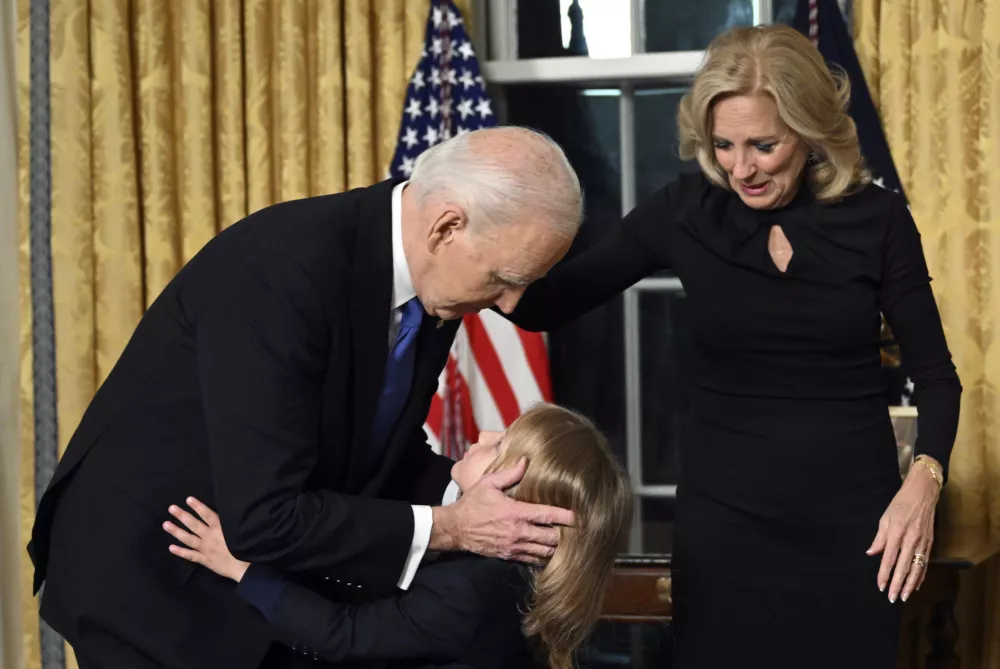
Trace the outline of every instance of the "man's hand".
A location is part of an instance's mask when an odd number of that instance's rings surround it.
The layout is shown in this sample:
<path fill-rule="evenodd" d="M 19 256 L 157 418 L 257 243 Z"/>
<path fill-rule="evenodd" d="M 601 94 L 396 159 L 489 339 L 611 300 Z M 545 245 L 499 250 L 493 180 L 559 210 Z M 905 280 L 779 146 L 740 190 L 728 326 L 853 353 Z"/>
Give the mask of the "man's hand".
<path fill-rule="evenodd" d="M 559 539 L 558 525 L 571 526 L 574 521 L 573 512 L 563 508 L 518 502 L 506 496 L 503 491 L 521 480 L 527 468 L 527 458 L 522 458 L 516 466 L 485 476 L 456 502 L 448 507 L 433 507 L 433 524 L 429 549 L 437 551 L 462 550 L 490 557 L 515 560 L 532 564 L 540 564 L 553 554 Z"/>
<path fill-rule="evenodd" d="M 187 560 L 203 565 L 219 575 L 240 582 L 250 563 L 240 561 L 231 554 L 225 542 L 218 516 L 214 511 L 193 497 L 189 497 L 186 502 L 199 515 L 201 520 L 174 504 L 169 509 L 169 513 L 181 522 L 190 532 L 185 531 L 170 521 L 163 523 L 163 529 L 188 548 L 172 545 L 168 548 L 171 553 Z"/>

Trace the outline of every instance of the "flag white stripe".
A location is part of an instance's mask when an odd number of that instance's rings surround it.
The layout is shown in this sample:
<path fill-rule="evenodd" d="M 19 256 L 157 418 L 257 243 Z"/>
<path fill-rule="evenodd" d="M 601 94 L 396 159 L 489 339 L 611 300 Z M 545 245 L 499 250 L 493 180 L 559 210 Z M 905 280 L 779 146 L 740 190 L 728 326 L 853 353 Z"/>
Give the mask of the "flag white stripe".
<path fill-rule="evenodd" d="M 499 359 L 504 373 L 508 380 L 517 400 L 520 411 L 524 411 L 534 404 L 542 400 L 543 396 L 525 353 L 523 345 L 513 323 L 492 311 L 484 311 L 479 314 L 484 328 L 492 343 Z"/>
<path fill-rule="evenodd" d="M 479 430 L 503 431 L 506 426 L 490 391 L 483 374 L 470 355 L 467 367 L 462 372 L 467 381 L 473 411 Z"/>

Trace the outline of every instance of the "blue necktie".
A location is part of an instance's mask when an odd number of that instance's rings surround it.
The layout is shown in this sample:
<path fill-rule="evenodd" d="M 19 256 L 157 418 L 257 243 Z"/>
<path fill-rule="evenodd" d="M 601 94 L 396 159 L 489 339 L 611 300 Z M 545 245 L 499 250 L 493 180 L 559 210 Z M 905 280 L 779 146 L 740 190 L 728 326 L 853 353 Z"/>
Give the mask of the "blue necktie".
<path fill-rule="evenodd" d="M 418 298 L 414 297 L 401 307 L 402 317 L 399 331 L 391 349 L 386 363 L 383 384 L 374 419 L 371 444 L 377 449 L 384 449 L 404 407 L 411 388 L 416 357 L 416 344 L 424 310 Z"/>

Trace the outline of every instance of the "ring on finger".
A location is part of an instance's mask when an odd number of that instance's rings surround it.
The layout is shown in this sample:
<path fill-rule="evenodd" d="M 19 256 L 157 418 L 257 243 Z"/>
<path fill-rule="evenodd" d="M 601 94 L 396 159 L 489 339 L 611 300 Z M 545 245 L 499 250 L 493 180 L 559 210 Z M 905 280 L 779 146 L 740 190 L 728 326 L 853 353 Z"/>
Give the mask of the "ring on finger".
<path fill-rule="evenodd" d="M 912 559 L 913 564 L 919 567 L 923 567 L 926 565 L 927 555 L 920 553 L 915 553 Z"/>

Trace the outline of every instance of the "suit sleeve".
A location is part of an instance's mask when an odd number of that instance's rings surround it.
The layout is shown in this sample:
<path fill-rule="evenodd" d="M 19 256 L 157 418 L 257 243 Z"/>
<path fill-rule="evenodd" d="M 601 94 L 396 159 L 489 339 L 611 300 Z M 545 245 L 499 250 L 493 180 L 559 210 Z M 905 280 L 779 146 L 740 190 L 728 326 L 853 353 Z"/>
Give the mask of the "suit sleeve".
<path fill-rule="evenodd" d="M 321 405 L 331 348 L 338 345 L 331 337 L 317 287 L 295 262 L 262 251 L 248 252 L 232 263 L 214 262 L 203 289 L 207 292 L 196 325 L 198 363 L 216 507 L 229 548 L 241 560 L 271 565 L 283 571 L 328 574 L 378 587 L 393 588 L 401 573 L 413 535 L 413 513 L 408 505 L 397 502 L 354 497 L 314 488 L 310 483 L 319 455 Z"/>
<path fill-rule="evenodd" d="M 531 284 L 513 313 L 507 317 L 520 328 L 531 331 L 550 330 L 589 312 L 653 272 L 671 266 L 669 234 L 673 214 L 674 186 L 667 186 L 656 192 L 631 211 L 620 224 L 589 247 L 557 265 L 547 276 Z"/>
<path fill-rule="evenodd" d="M 920 235 L 909 212 L 901 198 L 893 198 L 884 249 L 883 277 L 880 295 L 882 310 L 899 346 L 906 371 L 913 380 L 919 408 L 915 454 L 929 454 L 941 463 L 947 477 L 948 465 L 958 426 L 962 388 L 946 341 L 940 316 L 930 284 L 930 278 L 922 249 Z"/>
<path fill-rule="evenodd" d="M 308 654 L 313 653 L 329 661 L 415 659 L 458 660 L 475 641 L 487 607 L 517 606 L 514 588 L 505 588 L 502 573 L 496 570 L 469 575 L 463 569 L 450 574 L 453 565 L 445 563 L 423 567 L 406 593 L 359 605 L 333 602 L 308 589 L 283 579 L 272 571 L 255 565 L 248 569 L 238 588 L 241 595 L 261 611 L 274 630 L 277 639 Z"/>

